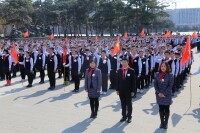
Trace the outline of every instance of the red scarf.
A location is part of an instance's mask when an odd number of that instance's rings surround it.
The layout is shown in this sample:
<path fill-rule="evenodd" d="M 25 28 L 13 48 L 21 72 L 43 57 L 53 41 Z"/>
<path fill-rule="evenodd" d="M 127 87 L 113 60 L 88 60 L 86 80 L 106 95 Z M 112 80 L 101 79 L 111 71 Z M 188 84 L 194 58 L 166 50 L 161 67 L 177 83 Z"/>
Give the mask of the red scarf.
<path fill-rule="evenodd" d="M 167 72 L 161 72 L 160 75 L 160 80 L 161 82 L 164 77 L 166 73 Z"/>
<path fill-rule="evenodd" d="M 96 67 L 94 68 L 90 68 L 89 72 L 89 76 L 92 77 L 92 74 L 95 69 L 96 71 Z"/>
<path fill-rule="evenodd" d="M 129 65 L 126 69 L 122 68 L 122 79 L 125 79 L 125 75 L 129 68 Z"/>

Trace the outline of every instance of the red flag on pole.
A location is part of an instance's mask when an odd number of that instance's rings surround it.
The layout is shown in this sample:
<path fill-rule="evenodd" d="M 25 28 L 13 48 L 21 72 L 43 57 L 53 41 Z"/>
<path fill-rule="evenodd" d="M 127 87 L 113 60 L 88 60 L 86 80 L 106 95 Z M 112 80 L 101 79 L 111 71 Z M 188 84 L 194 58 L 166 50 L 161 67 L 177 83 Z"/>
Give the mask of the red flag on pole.
<path fill-rule="evenodd" d="M 99 40 L 97 34 L 95 37 L 95 41 L 98 41 Z"/>
<path fill-rule="evenodd" d="M 24 38 L 27 38 L 29 35 L 27 30 L 24 34 Z"/>
<path fill-rule="evenodd" d="M 126 39 L 128 38 L 128 36 L 126 32 L 125 32 L 123 37 Z"/>
<path fill-rule="evenodd" d="M 67 49 L 65 44 L 63 47 L 63 63 L 66 63 L 67 53 Z"/>
<path fill-rule="evenodd" d="M 196 32 L 195 32 L 191 35 L 191 39 L 192 39 L 196 38 L 197 34 L 196 36 Z"/>
<path fill-rule="evenodd" d="M 14 61 L 16 65 L 18 63 L 18 59 L 17 50 L 15 45 L 14 44 L 11 50 L 11 56 L 14 60 Z"/>
<path fill-rule="evenodd" d="M 120 37 L 118 36 L 116 41 L 115 44 L 114 48 L 112 52 L 112 56 L 113 55 L 117 54 L 120 50 Z"/>
<path fill-rule="evenodd" d="M 166 38 L 170 38 L 171 33 L 170 32 L 169 30 L 164 36 Z"/>
<path fill-rule="evenodd" d="M 190 42 L 190 38 L 188 38 L 183 52 L 182 55 L 182 63 L 181 61 L 182 68 L 184 66 L 191 57 L 191 49 Z"/>
<path fill-rule="evenodd" d="M 55 38 L 54 37 L 53 32 L 49 37 L 51 40 Z"/>
<path fill-rule="evenodd" d="M 145 37 L 145 32 L 143 27 L 141 32 L 141 34 L 140 32 L 141 37 Z"/>

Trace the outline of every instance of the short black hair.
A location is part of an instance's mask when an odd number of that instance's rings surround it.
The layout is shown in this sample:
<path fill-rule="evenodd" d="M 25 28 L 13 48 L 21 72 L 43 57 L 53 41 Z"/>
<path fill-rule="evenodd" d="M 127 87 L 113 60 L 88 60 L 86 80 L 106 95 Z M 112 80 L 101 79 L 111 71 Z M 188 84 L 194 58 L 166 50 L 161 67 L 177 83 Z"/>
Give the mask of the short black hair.
<path fill-rule="evenodd" d="M 97 64 L 97 63 L 95 58 L 91 58 L 93 59 L 90 59 L 89 63 L 95 62 L 93 63 Z"/>

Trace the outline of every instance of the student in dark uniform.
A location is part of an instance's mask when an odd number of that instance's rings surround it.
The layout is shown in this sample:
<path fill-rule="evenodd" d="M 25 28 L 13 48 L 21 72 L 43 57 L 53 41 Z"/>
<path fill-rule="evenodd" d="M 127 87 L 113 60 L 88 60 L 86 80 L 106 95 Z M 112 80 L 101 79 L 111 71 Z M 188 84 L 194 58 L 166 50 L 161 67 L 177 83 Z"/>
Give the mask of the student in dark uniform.
<path fill-rule="evenodd" d="M 155 89 L 156 93 L 156 97 L 157 103 L 159 106 L 160 122 L 161 120 L 160 128 L 167 129 L 168 127 L 168 121 L 170 113 L 170 106 L 172 103 L 172 89 L 174 81 L 173 75 L 170 72 L 170 68 L 167 62 L 162 62 L 159 68 L 159 72 L 156 74 L 154 84 Z"/>
<path fill-rule="evenodd" d="M 62 65 L 62 59 L 60 54 L 58 53 L 56 54 L 58 63 L 57 69 L 58 73 L 58 78 L 62 78 L 62 73 L 61 69 Z"/>
<path fill-rule="evenodd" d="M 25 72 L 28 78 L 28 83 L 27 87 L 30 88 L 28 87 L 32 87 L 33 79 L 34 79 L 33 64 L 33 59 L 30 55 L 30 52 L 28 51 L 26 51 L 26 56 L 24 62 Z"/>
<path fill-rule="evenodd" d="M 62 67 L 62 71 L 64 79 L 64 83 L 62 84 L 66 85 L 69 84 L 70 78 L 70 73 L 71 59 L 71 55 L 70 54 L 66 54 L 66 60 L 64 63 L 63 57 L 63 53 L 62 55 L 62 62 L 63 66 Z"/>
<path fill-rule="evenodd" d="M 3 71 L 3 65 L 4 61 L 3 50 L 1 54 L 0 52 L 0 81 L 6 80 L 5 79 L 5 75 Z M 0 50 L 1 50 L 1 49 L 0 48 Z"/>
<path fill-rule="evenodd" d="M 148 63 L 147 58 L 144 57 L 143 52 L 144 51 L 140 51 L 139 54 L 139 76 L 138 74 L 139 79 L 138 82 L 139 80 L 138 86 L 139 84 L 139 91 L 137 92 L 143 93 L 143 91 L 145 84 L 144 85 L 146 75 L 148 74 Z"/>
<path fill-rule="evenodd" d="M 81 66 L 81 60 L 79 56 L 78 57 L 78 53 L 75 49 L 75 47 L 72 47 L 72 55 L 70 61 L 71 59 L 71 65 L 70 67 L 71 71 L 71 75 L 75 85 L 75 90 L 74 88 L 73 92 L 79 92 L 80 81 L 80 77 L 79 77 L 81 73 L 80 74 Z"/>
<path fill-rule="evenodd" d="M 38 49 L 38 54 L 36 60 L 35 68 L 40 72 L 40 80 L 39 84 L 43 84 L 44 83 L 45 71 L 44 72 L 45 68 L 45 62 L 46 58 L 45 54 L 42 53 L 42 49 Z"/>
<path fill-rule="evenodd" d="M 119 95 L 121 103 L 122 111 L 122 120 L 121 118 L 120 122 L 126 121 L 127 117 L 128 118 L 127 122 L 130 123 L 131 123 L 132 115 L 132 98 L 135 94 L 136 92 L 136 84 L 135 73 L 133 69 L 128 67 L 128 62 L 127 58 L 123 58 L 121 62 L 122 66 L 122 68 L 118 70 L 117 75 L 117 85 L 116 92 L 117 90 L 117 95 Z"/>
<path fill-rule="evenodd" d="M 3 71 L 6 77 L 6 86 L 12 85 L 11 84 L 11 64 L 12 66 L 11 56 L 9 54 L 8 50 L 4 50 L 3 54 L 4 52 L 3 59 Z"/>
<path fill-rule="evenodd" d="M 134 49 L 132 50 L 132 54 L 133 55 L 129 56 L 129 67 L 133 69 L 134 69 L 135 73 L 136 81 L 136 87 L 139 88 L 138 81 L 139 77 L 138 79 L 139 71 L 139 67 L 141 67 L 141 65 L 139 63 L 139 57 L 137 53 L 136 49 Z M 136 97 L 136 93 L 135 92 L 134 99 Z"/>
<path fill-rule="evenodd" d="M 115 55 L 109 54 L 109 58 L 111 66 L 110 75 L 110 84 L 111 82 L 110 87 L 109 89 L 113 89 L 116 90 L 116 73 L 117 75 L 116 71 L 117 73 L 118 63 L 118 56 L 116 53 Z M 112 52 L 114 48 L 112 46 L 111 50 Z"/>
<path fill-rule="evenodd" d="M 97 114 L 99 106 L 99 100 L 101 88 L 102 83 L 102 79 L 101 72 L 100 70 L 96 68 L 96 60 L 91 59 L 90 62 L 90 68 L 86 70 L 85 81 L 85 91 L 88 92 L 88 96 L 90 100 L 91 114 L 90 118 L 96 118 L 97 116 Z"/>
<path fill-rule="evenodd" d="M 102 90 L 101 94 L 104 95 L 108 94 L 107 93 L 108 85 L 108 78 L 110 74 L 111 64 L 110 66 L 110 61 L 106 56 L 106 52 L 104 49 L 102 52 L 101 59 L 100 57 L 99 61 L 98 65 L 99 63 L 98 67 L 101 71 L 102 75 Z"/>
<path fill-rule="evenodd" d="M 85 50 L 85 54 L 83 54 L 83 62 L 82 69 L 84 76 L 82 77 L 85 77 L 86 68 L 87 70 L 89 67 L 89 62 L 91 58 L 92 60 L 92 56 L 89 55 L 89 50 L 87 47 Z"/>
<path fill-rule="evenodd" d="M 57 58 L 55 54 L 54 53 L 54 48 L 49 48 L 48 51 L 49 54 L 47 60 L 47 74 L 49 78 L 50 88 L 49 86 L 48 90 L 53 90 L 55 89 L 56 79 L 55 81 L 55 76 L 57 69 L 57 65 L 58 61 L 57 63 Z"/>
<path fill-rule="evenodd" d="M 20 75 L 22 80 L 20 81 L 24 82 L 25 80 L 25 72 L 24 63 L 25 55 L 23 49 L 24 48 L 19 48 L 19 52 L 18 56 L 19 62 L 19 67 Z"/>

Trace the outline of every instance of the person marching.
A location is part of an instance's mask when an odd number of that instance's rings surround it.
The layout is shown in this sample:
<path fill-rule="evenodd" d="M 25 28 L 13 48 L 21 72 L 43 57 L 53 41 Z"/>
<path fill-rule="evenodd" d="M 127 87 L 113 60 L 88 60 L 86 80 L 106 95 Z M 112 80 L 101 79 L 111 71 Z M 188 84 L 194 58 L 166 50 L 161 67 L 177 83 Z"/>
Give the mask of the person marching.
<path fill-rule="evenodd" d="M 91 115 L 90 118 L 96 118 L 97 116 L 97 114 L 99 106 L 99 101 L 100 93 L 101 89 L 102 81 L 101 71 L 97 68 L 96 67 L 96 61 L 95 59 L 91 59 L 89 63 L 90 63 L 90 68 L 86 70 L 85 81 L 85 90 L 88 94 L 88 96 L 90 100 Z"/>
<path fill-rule="evenodd" d="M 135 95 L 136 91 L 136 82 L 135 73 L 133 69 L 128 67 L 128 60 L 125 56 L 125 58 L 122 58 L 121 65 L 122 63 L 122 68 L 117 71 L 117 83 L 116 87 L 117 95 L 119 95 L 121 103 L 122 111 L 122 120 L 121 118 L 120 122 L 124 122 L 128 118 L 127 122 L 130 123 L 131 123 L 132 115 L 132 97 Z"/>
<path fill-rule="evenodd" d="M 168 63 L 166 62 L 162 62 L 159 68 L 159 72 L 157 73 L 156 74 L 154 82 L 154 85 L 157 103 L 159 106 L 160 122 L 161 120 L 160 128 L 167 129 L 168 127 L 168 121 L 170 113 L 170 106 L 172 102 L 172 89 L 174 81 L 173 75 L 170 72 L 170 68 Z"/>
<path fill-rule="evenodd" d="M 23 48 L 19 48 L 18 59 L 19 57 L 19 68 L 22 81 L 21 79 L 21 81 L 24 82 L 25 80 L 25 73 L 24 62 L 25 56 Z"/>
<path fill-rule="evenodd" d="M 71 66 L 71 55 L 68 54 L 66 46 L 63 47 L 62 61 L 63 67 L 62 66 L 62 71 L 64 79 L 64 81 L 63 85 L 68 85 L 70 80 L 70 71 L 69 67 Z"/>
<path fill-rule="evenodd" d="M 110 79 L 110 84 L 111 82 L 110 87 L 109 89 L 113 89 L 116 90 L 116 74 L 119 63 L 118 62 L 118 55 L 117 54 L 113 55 L 112 54 L 111 52 L 109 55 L 109 59 L 111 64 Z M 112 52 L 114 48 L 112 46 L 111 50 Z"/>
<path fill-rule="evenodd" d="M 10 55 L 9 54 L 8 50 L 4 50 L 3 55 L 3 71 L 6 77 L 6 86 L 10 86 L 11 84 L 11 72 L 12 60 Z"/>
<path fill-rule="evenodd" d="M 49 54 L 47 60 L 47 74 L 49 79 L 50 87 L 49 86 L 48 90 L 53 90 L 55 89 L 56 79 L 55 81 L 55 76 L 57 69 L 57 65 L 58 61 L 57 63 L 57 58 L 55 54 L 54 53 L 54 48 L 49 48 L 48 51 Z"/>
<path fill-rule="evenodd" d="M 44 72 L 45 68 L 45 64 L 46 58 L 45 54 L 42 53 L 42 49 L 38 49 L 38 54 L 36 58 L 36 62 L 35 67 L 40 73 L 40 79 L 41 79 L 39 83 L 39 84 L 43 84 L 44 83 L 45 71 Z"/>
<path fill-rule="evenodd" d="M 27 88 L 32 87 L 33 79 L 34 79 L 33 64 L 33 58 L 29 55 L 32 54 L 28 51 L 26 51 L 26 56 L 24 60 L 25 74 L 27 75 L 28 79 L 28 85 L 25 87 L 29 87 Z"/>
<path fill-rule="evenodd" d="M 102 75 L 102 90 L 101 95 L 105 95 L 107 94 L 108 84 L 108 78 L 110 74 L 111 64 L 110 66 L 110 61 L 106 56 L 106 52 L 104 49 L 102 52 L 101 59 L 100 57 L 99 61 L 98 65 L 99 63 L 98 67 L 101 71 Z"/>
<path fill-rule="evenodd" d="M 71 59 L 71 65 L 70 67 L 71 71 L 71 75 L 75 85 L 75 90 L 74 88 L 73 92 L 79 92 L 80 81 L 80 77 L 79 77 L 81 73 L 80 74 L 81 66 L 81 60 L 79 56 L 78 57 L 78 53 L 75 49 L 75 47 L 73 47 L 71 48 L 72 52 L 71 51 L 72 55 L 70 61 Z"/>

